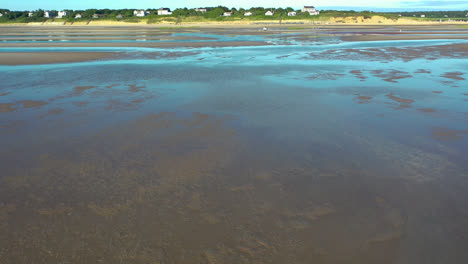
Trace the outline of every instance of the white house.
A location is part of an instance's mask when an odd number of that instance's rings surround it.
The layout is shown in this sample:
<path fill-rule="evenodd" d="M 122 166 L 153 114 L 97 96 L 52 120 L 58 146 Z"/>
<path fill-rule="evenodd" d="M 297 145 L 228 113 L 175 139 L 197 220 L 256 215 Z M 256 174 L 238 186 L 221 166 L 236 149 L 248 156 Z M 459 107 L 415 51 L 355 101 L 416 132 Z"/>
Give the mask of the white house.
<path fill-rule="evenodd" d="M 197 12 L 206 13 L 208 11 L 207 8 L 195 8 L 194 10 Z"/>
<path fill-rule="evenodd" d="M 244 16 L 252 16 L 253 15 L 252 12 L 248 12 L 244 13 Z"/>
<path fill-rule="evenodd" d="M 58 14 L 57 18 L 63 18 L 64 16 L 68 16 L 69 14 L 69 12 L 67 11 L 59 11 Z"/>
<path fill-rule="evenodd" d="M 28 17 L 32 17 L 34 15 L 33 12 L 29 12 L 28 15 Z"/>
<path fill-rule="evenodd" d="M 293 12 L 288 12 L 288 16 L 295 16 L 298 14 L 296 12 L 292 11 Z"/>
<path fill-rule="evenodd" d="M 265 14 L 265 16 L 273 16 L 274 13 L 271 11 L 267 11 Z"/>
<path fill-rule="evenodd" d="M 122 19 L 124 16 L 121 14 L 119 14 L 115 17 L 118 19 Z"/>
<path fill-rule="evenodd" d="M 50 11 L 44 11 L 44 17 L 47 18 L 51 18 L 56 16 L 56 14 L 54 12 Z"/>
<path fill-rule="evenodd" d="M 425 18 L 425 15 L 424 14 L 419 17 L 424 18 Z"/>
<path fill-rule="evenodd" d="M 82 17 L 82 15 L 80 14 L 76 14 L 75 17 L 75 19 L 81 19 Z"/>
<path fill-rule="evenodd" d="M 159 8 L 158 11 L 158 15 L 172 15 L 172 13 L 170 9 L 168 8 Z"/>
<path fill-rule="evenodd" d="M 304 6 L 302 10 L 302 12 L 307 12 L 311 15 L 318 15 L 320 12 L 317 10 L 316 9 L 314 6 Z"/>
<path fill-rule="evenodd" d="M 232 15 L 232 12 L 225 12 L 224 11 L 223 16 L 228 17 Z"/>
<path fill-rule="evenodd" d="M 0 13 L 0 17 L 4 16 L 3 15 L 3 13 Z"/>
<path fill-rule="evenodd" d="M 99 14 L 93 14 L 92 18 L 95 19 L 97 19 L 101 17 L 101 15 Z"/>
<path fill-rule="evenodd" d="M 142 17 L 146 16 L 147 12 L 144 10 L 134 10 L 133 14 L 135 15 L 133 16 Z"/>

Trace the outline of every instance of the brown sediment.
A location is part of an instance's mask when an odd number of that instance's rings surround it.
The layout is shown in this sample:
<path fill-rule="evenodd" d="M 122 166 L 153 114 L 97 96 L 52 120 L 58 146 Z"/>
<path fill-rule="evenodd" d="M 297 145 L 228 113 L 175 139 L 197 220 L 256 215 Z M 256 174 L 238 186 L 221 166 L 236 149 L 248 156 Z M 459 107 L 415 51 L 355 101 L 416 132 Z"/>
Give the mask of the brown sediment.
<path fill-rule="evenodd" d="M 202 53 L 198 51 L 179 51 L 175 52 L 169 51 L 159 51 L 157 52 L 146 52 L 137 54 L 138 58 L 151 59 L 175 59 L 183 57 L 192 56 L 198 55 Z M 133 53 L 132 56 L 136 56 Z"/>
<path fill-rule="evenodd" d="M 421 108 L 419 109 L 418 110 L 425 113 L 432 113 L 436 112 L 436 110 L 432 108 Z"/>
<path fill-rule="evenodd" d="M 366 80 L 367 78 L 368 77 L 364 76 L 362 71 L 360 70 L 352 70 L 348 73 L 350 73 L 362 81 Z"/>
<path fill-rule="evenodd" d="M 73 88 L 74 92 L 74 93 L 79 94 L 80 94 L 85 91 L 88 90 L 95 88 L 97 86 L 77 86 Z"/>
<path fill-rule="evenodd" d="M 112 84 L 105 87 L 108 88 L 112 88 L 116 86 L 119 86 L 121 84 Z"/>
<path fill-rule="evenodd" d="M 105 109 L 107 110 L 120 111 L 124 111 L 131 110 L 135 109 L 136 106 L 131 103 L 122 101 L 117 99 L 110 99 L 109 101 L 108 99 L 108 104 Z"/>
<path fill-rule="evenodd" d="M 118 53 L 106 52 L 62 52 L 59 51 L 55 52 L 4 52 L 0 53 L 0 65 L 25 65 L 44 64 L 61 63 L 80 62 L 97 60 L 101 59 L 110 58 Z"/>
<path fill-rule="evenodd" d="M 74 105 L 78 107 L 84 107 L 88 105 L 90 103 L 86 102 L 73 102 L 73 106 Z"/>
<path fill-rule="evenodd" d="M 416 59 L 427 58 L 429 54 L 437 54 L 437 58 L 464 58 L 468 56 L 468 44 L 452 44 L 450 45 L 442 45 L 419 47 L 398 47 L 370 48 L 360 49 L 356 48 L 350 49 L 339 49 L 308 53 L 309 57 L 305 57 L 302 59 L 313 59 L 317 57 L 326 59 L 349 60 L 355 60 L 357 56 L 362 60 L 385 62 L 396 60 L 411 61 Z"/>
<path fill-rule="evenodd" d="M 319 73 L 312 75 L 305 78 L 312 80 L 337 80 L 341 77 L 346 75 L 345 74 L 333 73 Z"/>
<path fill-rule="evenodd" d="M 367 96 L 363 96 L 359 94 L 356 94 L 357 97 L 356 98 L 359 102 L 359 104 L 365 104 L 369 103 L 372 98 L 373 100 L 373 97 Z"/>
<path fill-rule="evenodd" d="M 43 118 L 51 115 L 56 115 L 60 114 L 64 112 L 64 109 L 60 108 L 53 108 L 55 109 L 51 109 L 45 114 L 40 116 L 39 118 Z"/>
<path fill-rule="evenodd" d="M 463 135 L 468 135 L 468 130 L 460 130 L 450 129 L 443 127 L 436 127 L 431 129 L 432 137 L 435 139 L 443 141 L 454 141 L 459 140 L 461 139 Z"/>
<path fill-rule="evenodd" d="M 269 43 L 261 41 L 210 41 L 208 42 L 202 41 L 200 42 L 145 42 L 116 42 L 112 43 L 106 42 L 98 42 L 88 43 L 84 42 L 80 43 L 13 43 L 0 43 L 0 47 L 151 47 L 162 48 L 185 47 L 197 48 L 198 47 L 232 47 L 255 46 L 266 46 L 273 45 Z M 12 64 L 14 61 L 12 59 Z"/>
<path fill-rule="evenodd" d="M 4 113 L 11 112 L 15 110 L 14 105 L 16 104 L 12 103 L 0 103 L 0 113 Z"/>
<path fill-rule="evenodd" d="M 466 79 L 461 76 L 465 75 L 461 72 L 457 71 L 458 72 L 448 72 L 440 76 L 448 79 L 457 80 L 464 80 Z"/>
<path fill-rule="evenodd" d="M 444 92 L 440 91 L 432 91 L 432 93 L 435 93 L 440 94 Z"/>
<path fill-rule="evenodd" d="M 383 71 L 383 70 L 378 73 L 374 73 L 374 76 L 377 77 L 382 78 L 383 81 L 394 83 L 398 83 L 397 82 L 396 80 L 408 78 L 414 77 L 413 76 L 406 72 L 396 70 L 392 69 L 393 70 Z"/>
<path fill-rule="evenodd" d="M 129 91 L 134 92 L 138 92 L 142 90 L 142 89 L 146 87 L 144 86 L 137 86 L 136 84 L 127 85 L 129 86 Z"/>
<path fill-rule="evenodd" d="M 393 94 L 389 94 L 385 96 L 392 100 L 403 104 L 407 104 L 407 105 L 412 103 L 415 101 L 412 99 L 406 99 L 395 96 Z"/>
<path fill-rule="evenodd" d="M 7 92 L 5 93 L 1 93 L 0 96 L 5 96 L 9 94 L 11 94 L 11 92 Z"/>
<path fill-rule="evenodd" d="M 430 70 L 420 69 L 419 69 L 414 73 L 423 74 L 429 74 L 432 72 Z"/>
<path fill-rule="evenodd" d="M 42 101 L 26 100 L 21 101 L 19 102 L 24 106 L 22 107 L 28 108 L 39 107 L 48 104 L 48 102 Z"/>
<path fill-rule="evenodd" d="M 48 111 L 48 115 L 56 115 L 61 113 L 64 112 L 64 109 L 60 108 L 55 108 L 53 109 L 52 109 Z"/>

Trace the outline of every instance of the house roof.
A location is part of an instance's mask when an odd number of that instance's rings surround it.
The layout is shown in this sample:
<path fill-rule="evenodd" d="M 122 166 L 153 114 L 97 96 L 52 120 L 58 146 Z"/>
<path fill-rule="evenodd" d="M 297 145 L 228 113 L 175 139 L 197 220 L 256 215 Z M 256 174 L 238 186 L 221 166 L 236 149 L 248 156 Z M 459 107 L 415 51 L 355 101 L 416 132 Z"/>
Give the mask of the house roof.
<path fill-rule="evenodd" d="M 304 6 L 304 8 L 316 8 L 313 6 Z"/>

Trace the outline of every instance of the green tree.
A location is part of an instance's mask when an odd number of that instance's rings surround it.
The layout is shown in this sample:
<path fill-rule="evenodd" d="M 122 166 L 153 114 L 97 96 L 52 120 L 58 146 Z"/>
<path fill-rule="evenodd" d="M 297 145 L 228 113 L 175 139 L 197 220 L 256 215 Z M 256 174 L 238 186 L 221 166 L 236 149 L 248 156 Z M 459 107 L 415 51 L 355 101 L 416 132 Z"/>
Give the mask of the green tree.
<path fill-rule="evenodd" d="M 227 11 L 227 8 L 225 8 L 220 6 L 215 8 L 214 8 L 209 11 L 205 13 L 204 12 L 204 17 L 207 18 L 217 18 L 223 15 L 223 13 Z"/>

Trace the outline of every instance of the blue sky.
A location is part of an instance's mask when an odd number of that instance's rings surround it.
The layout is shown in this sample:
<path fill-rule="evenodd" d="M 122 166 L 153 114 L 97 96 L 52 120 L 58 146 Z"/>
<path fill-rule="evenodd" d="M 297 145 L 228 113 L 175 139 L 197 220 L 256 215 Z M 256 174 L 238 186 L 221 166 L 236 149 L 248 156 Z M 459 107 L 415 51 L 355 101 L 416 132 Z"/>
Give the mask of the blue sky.
<path fill-rule="evenodd" d="M 221 5 L 238 8 L 241 7 L 245 8 L 261 6 L 266 7 L 289 7 L 298 8 L 304 5 L 313 5 L 320 9 L 328 9 L 332 8 L 341 9 L 351 9 L 360 10 L 364 9 L 381 10 L 393 9 L 398 10 L 468 10 L 468 0 L 380 0 L 376 1 L 362 0 L 282 0 L 182 0 L 171 0 L 167 1 L 161 0 L 0 0 L 0 8 L 5 8 L 13 10 L 34 10 L 39 8 L 46 9 L 71 9 L 108 8 L 112 9 L 123 8 L 151 8 L 168 7 L 173 9 L 179 7 L 187 7 L 191 8 L 195 7 L 214 6 Z"/>

